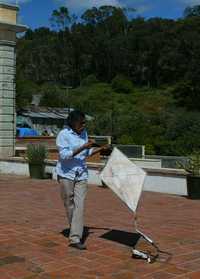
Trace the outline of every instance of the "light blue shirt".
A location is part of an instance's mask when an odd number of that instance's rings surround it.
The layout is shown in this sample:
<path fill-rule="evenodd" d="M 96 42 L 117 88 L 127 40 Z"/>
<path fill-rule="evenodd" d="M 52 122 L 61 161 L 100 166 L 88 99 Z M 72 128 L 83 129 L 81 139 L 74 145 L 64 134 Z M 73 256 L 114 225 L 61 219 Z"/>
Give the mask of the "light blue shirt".
<path fill-rule="evenodd" d="M 80 181 L 89 179 L 88 178 L 88 171 L 86 163 L 86 158 L 92 153 L 92 149 L 86 149 L 74 156 L 73 157 L 73 152 L 79 148 L 83 145 L 88 142 L 88 136 L 86 130 L 83 131 L 80 135 L 78 134 L 69 127 L 68 127 L 59 132 L 56 140 L 56 144 L 59 152 L 59 159 L 57 163 L 56 170 L 58 176 L 72 180 L 76 180 Z"/>

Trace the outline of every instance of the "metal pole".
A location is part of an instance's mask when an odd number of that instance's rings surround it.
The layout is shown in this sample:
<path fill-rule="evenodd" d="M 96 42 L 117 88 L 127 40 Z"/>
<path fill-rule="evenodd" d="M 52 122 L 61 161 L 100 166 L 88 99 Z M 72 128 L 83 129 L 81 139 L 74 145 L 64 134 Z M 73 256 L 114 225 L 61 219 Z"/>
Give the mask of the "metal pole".
<path fill-rule="evenodd" d="M 70 112 L 69 98 L 69 90 L 67 86 L 66 88 L 67 102 L 68 116 Z"/>
<path fill-rule="evenodd" d="M 70 111 L 70 96 L 69 89 L 73 89 L 72 88 L 71 86 L 66 86 L 62 88 L 65 90 L 66 90 L 66 95 L 68 104 L 67 102 L 67 111 L 69 115 Z"/>

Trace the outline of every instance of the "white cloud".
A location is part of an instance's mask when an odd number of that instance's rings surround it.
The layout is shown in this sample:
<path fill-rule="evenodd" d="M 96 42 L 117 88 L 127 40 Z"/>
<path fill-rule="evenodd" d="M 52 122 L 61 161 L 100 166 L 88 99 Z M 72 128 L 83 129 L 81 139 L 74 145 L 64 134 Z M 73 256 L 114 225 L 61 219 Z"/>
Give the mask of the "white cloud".
<path fill-rule="evenodd" d="M 21 3 L 30 2 L 33 0 L 19 0 L 15 2 Z"/>
<path fill-rule="evenodd" d="M 77 0 L 66 0 L 65 2 L 67 7 L 71 10 L 78 10 L 87 9 L 95 6 L 96 7 L 102 6 L 105 5 L 117 6 L 121 6 L 120 1 L 116 0 L 81 0 L 83 1 Z"/>
<path fill-rule="evenodd" d="M 94 7 L 99 7 L 104 5 L 108 5 L 120 7 L 124 6 L 123 4 L 122 6 L 121 0 L 54 0 L 55 2 L 59 2 L 63 4 L 64 5 L 69 8 L 69 10 L 74 12 L 79 11 L 85 10 Z"/>
<path fill-rule="evenodd" d="M 152 9 L 152 7 L 149 3 L 149 6 L 148 4 L 146 5 L 139 5 L 135 7 L 136 9 L 136 13 L 142 14 Z"/>
<path fill-rule="evenodd" d="M 21 3 L 24 3 L 32 1 L 33 0 L 2 0 L 0 1 L 1 3 L 12 4 L 17 4 L 17 5 Z"/>
<path fill-rule="evenodd" d="M 172 11 L 177 10 L 183 10 L 188 6 L 200 5 L 200 0 L 167 0 L 169 1 L 161 0 L 52 0 L 54 1 L 63 5 L 64 5 L 69 8 L 70 12 L 73 12 L 78 13 L 95 6 L 98 7 L 104 5 L 109 5 L 122 7 L 129 8 L 135 8 L 136 10 L 135 15 L 142 15 L 147 13 L 151 13 L 159 15 L 165 14 L 169 13 L 168 9 Z"/>
<path fill-rule="evenodd" d="M 109 5 L 118 7 L 135 8 L 137 14 L 141 14 L 152 9 L 152 6 L 151 1 L 147 0 L 54 0 L 55 2 L 59 2 L 69 8 L 70 11 L 75 12 L 81 11 L 94 7 L 99 7 L 105 5 Z"/>
<path fill-rule="evenodd" d="M 200 0 L 180 0 L 178 1 L 187 6 L 189 6 L 200 5 Z"/>

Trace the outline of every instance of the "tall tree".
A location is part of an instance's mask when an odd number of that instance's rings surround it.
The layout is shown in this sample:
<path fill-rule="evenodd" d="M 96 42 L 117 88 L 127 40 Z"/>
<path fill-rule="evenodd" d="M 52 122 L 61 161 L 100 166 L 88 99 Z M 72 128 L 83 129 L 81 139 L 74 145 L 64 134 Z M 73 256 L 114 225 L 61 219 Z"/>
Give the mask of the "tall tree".
<path fill-rule="evenodd" d="M 200 5 L 195 5 L 191 7 L 190 6 L 185 8 L 184 12 L 183 14 L 185 18 L 193 17 L 194 16 L 200 16 Z"/>
<path fill-rule="evenodd" d="M 68 8 L 64 7 L 60 7 L 58 10 L 54 10 L 50 19 L 51 25 L 58 30 L 64 31 L 69 25 L 71 23 L 72 19 L 72 17 L 70 16 Z"/>

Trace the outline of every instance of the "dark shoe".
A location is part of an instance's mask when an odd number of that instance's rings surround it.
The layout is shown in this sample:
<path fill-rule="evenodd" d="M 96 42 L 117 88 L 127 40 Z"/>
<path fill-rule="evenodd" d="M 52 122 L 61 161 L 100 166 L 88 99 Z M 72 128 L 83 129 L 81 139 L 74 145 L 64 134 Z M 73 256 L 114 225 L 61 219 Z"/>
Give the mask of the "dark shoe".
<path fill-rule="evenodd" d="M 61 232 L 60 232 L 64 237 L 68 238 L 70 233 L 70 228 L 66 228 L 68 229 L 65 229 Z"/>
<path fill-rule="evenodd" d="M 80 250 L 86 250 L 86 245 L 80 242 L 76 243 L 70 243 L 69 246 Z"/>

